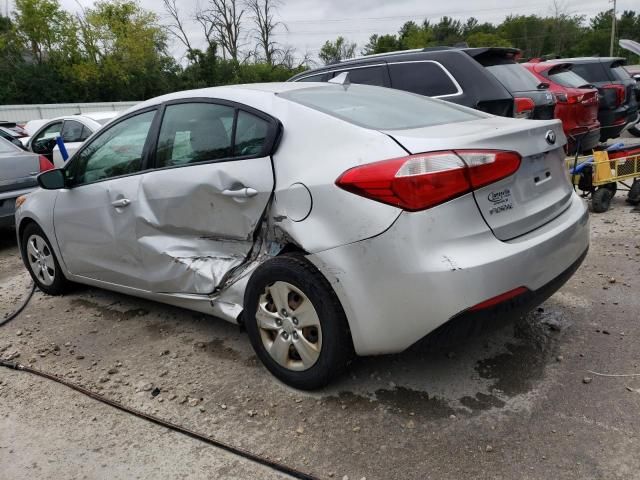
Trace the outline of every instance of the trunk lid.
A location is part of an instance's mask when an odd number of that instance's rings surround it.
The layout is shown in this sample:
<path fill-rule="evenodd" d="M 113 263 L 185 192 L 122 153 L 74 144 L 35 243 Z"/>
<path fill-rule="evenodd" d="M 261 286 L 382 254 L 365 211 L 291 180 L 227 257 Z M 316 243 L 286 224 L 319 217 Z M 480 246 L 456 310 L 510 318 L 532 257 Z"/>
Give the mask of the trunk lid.
<path fill-rule="evenodd" d="M 29 188 L 37 186 L 36 176 L 39 174 L 39 156 L 28 152 L 22 152 L 16 148 L 15 152 L 5 150 L 3 144 L 0 148 L 0 193 Z"/>
<path fill-rule="evenodd" d="M 556 120 L 523 121 L 496 117 L 472 121 L 407 130 L 389 130 L 385 132 L 412 154 L 430 151 L 464 149 L 491 149 L 515 151 L 521 155 L 522 160 L 518 171 L 511 176 L 475 191 L 474 196 L 481 215 L 499 240 L 508 240 L 523 235 L 551 221 L 563 212 L 569 205 L 573 191 L 569 183 L 564 166 L 564 152 L 563 147 L 566 142 L 561 122 Z M 555 136 L 555 143 L 549 140 Z"/>

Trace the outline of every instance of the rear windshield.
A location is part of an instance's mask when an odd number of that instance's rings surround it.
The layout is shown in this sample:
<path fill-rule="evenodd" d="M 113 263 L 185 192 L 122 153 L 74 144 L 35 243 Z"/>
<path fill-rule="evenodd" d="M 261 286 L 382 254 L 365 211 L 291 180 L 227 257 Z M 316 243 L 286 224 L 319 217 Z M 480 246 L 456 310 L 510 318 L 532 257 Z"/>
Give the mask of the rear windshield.
<path fill-rule="evenodd" d="M 361 85 L 351 85 L 346 88 L 339 85 L 332 85 L 294 90 L 282 93 L 278 96 L 363 127 L 377 130 L 408 129 L 475 120 L 479 118 L 486 118 L 483 114 L 448 103 L 409 93 L 391 89 Z"/>
<path fill-rule="evenodd" d="M 574 64 L 572 70 L 577 74 L 585 79 L 590 83 L 597 82 L 611 81 L 602 63 L 598 61 L 599 62 L 588 62 L 580 64 Z"/>
<path fill-rule="evenodd" d="M 511 92 L 536 90 L 540 83 L 537 78 L 524 67 L 518 64 L 503 64 L 485 67 Z"/>
<path fill-rule="evenodd" d="M 617 66 L 610 69 L 614 77 L 618 80 L 623 81 L 629 80 L 632 78 L 629 74 L 626 70 L 626 69 L 621 66 Z"/>
<path fill-rule="evenodd" d="M 578 88 L 583 87 L 589 83 L 589 82 L 574 72 L 570 70 L 559 70 L 561 71 L 550 73 L 547 77 L 553 82 L 560 85 L 571 88 Z"/>

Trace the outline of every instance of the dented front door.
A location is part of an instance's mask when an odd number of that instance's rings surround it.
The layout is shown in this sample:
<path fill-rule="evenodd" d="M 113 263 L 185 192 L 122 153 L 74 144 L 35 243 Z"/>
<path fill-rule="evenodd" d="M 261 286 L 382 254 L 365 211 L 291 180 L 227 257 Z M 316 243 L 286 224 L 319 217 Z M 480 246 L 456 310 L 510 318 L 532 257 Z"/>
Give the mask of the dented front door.
<path fill-rule="evenodd" d="M 155 170 L 143 175 L 139 190 L 137 228 L 138 242 L 144 266 L 147 289 L 153 292 L 203 294 L 212 293 L 227 273 L 244 262 L 254 243 L 254 235 L 270 200 L 274 185 L 271 157 L 265 154 L 261 142 L 266 141 L 268 126 L 263 119 L 240 112 L 233 106 L 204 103 L 182 103 L 166 107 L 158 141 Z"/>

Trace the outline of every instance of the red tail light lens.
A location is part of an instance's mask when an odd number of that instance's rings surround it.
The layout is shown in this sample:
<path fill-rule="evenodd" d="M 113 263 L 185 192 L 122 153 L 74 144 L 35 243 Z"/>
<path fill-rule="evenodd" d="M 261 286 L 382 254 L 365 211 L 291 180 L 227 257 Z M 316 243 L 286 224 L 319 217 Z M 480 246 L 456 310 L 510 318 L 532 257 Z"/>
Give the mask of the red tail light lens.
<path fill-rule="evenodd" d="M 39 170 L 41 173 L 55 168 L 51 161 L 47 158 L 41 155 L 40 157 L 39 155 Z"/>
<path fill-rule="evenodd" d="M 534 109 L 535 105 L 534 101 L 530 98 L 526 97 L 514 97 L 515 107 L 515 118 L 530 118 L 533 114 Z"/>
<path fill-rule="evenodd" d="M 352 193 L 377 201 L 398 207 L 408 211 L 418 211 L 427 209 L 509 176 L 519 169 L 521 158 L 516 152 L 485 150 L 458 150 L 418 154 L 369 164 L 353 168 L 343 173 L 336 181 L 337 186 Z"/>

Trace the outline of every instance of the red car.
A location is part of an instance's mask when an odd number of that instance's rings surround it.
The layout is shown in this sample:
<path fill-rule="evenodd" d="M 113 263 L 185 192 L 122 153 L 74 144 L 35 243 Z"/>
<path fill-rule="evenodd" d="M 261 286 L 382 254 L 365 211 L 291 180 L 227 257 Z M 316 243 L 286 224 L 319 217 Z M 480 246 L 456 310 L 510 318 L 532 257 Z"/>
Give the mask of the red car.
<path fill-rule="evenodd" d="M 568 63 L 559 63 L 537 62 L 533 60 L 528 63 L 522 64 L 542 82 L 549 84 L 549 90 L 556 96 L 555 118 L 561 119 L 564 132 L 568 139 L 568 145 L 569 153 L 574 153 L 577 146 L 577 140 L 581 138 L 579 149 L 583 152 L 592 150 L 600 142 L 600 123 L 598 119 L 599 101 L 598 90 L 581 77 L 572 71 L 572 65 Z"/>

